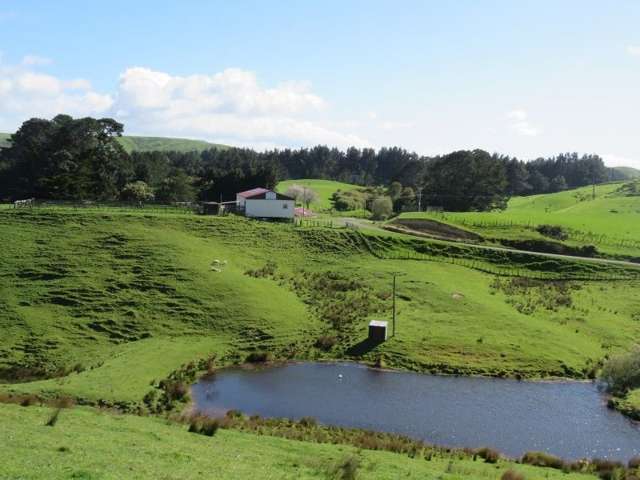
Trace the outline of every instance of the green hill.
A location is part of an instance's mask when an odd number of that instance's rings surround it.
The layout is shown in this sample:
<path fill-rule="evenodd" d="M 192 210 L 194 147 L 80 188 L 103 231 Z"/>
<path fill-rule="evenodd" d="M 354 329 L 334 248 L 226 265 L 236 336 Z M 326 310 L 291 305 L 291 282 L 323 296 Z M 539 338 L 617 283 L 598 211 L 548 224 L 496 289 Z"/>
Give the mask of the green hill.
<path fill-rule="evenodd" d="M 41 209 L 30 211 L 0 210 L 0 240 L 5 247 L 0 254 L 0 330 L 3 340 L 0 361 L 0 379 L 37 379 L 19 386 L 22 391 L 61 391 L 87 398 L 137 402 L 149 391 L 151 380 L 164 378 L 181 364 L 214 353 L 239 361 L 255 349 L 271 351 L 276 356 L 345 358 L 347 350 L 366 335 L 367 318 L 385 316 L 390 309 L 389 280 L 392 271 L 406 272 L 402 330 L 397 337 L 361 358 L 373 360 L 383 352 L 389 365 L 410 369 L 531 376 L 562 375 L 581 376 L 611 349 L 625 349 L 640 333 L 640 325 L 631 318 L 640 306 L 634 293 L 635 283 L 585 284 L 570 294 L 571 301 L 550 316 L 544 303 L 524 313 L 513 307 L 521 301 L 538 302 L 540 295 L 562 298 L 565 292 L 545 292 L 534 282 L 528 291 L 504 291 L 486 271 L 529 273 L 536 278 L 546 275 L 579 278 L 607 274 L 629 276 L 625 269 L 505 254 L 377 234 L 365 235 L 348 229 L 296 228 L 289 224 L 254 222 L 234 217 L 202 217 L 186 214 L 161 214 L 99 209 L 86 211 Z M 335 345 L 327 354 L 314 347 L 317 339 L 327 335 L 337 338 Z M 606 296 L 607 311 L 601 311 L 591 302 Z M 61 381 L 41 378 L 62 376 L 75 369 L 81 371 Z M 573 307 L 585 310 L 577 320 Z M 339 304 L 332 300 L 341 291 Z"/>
<path fill-rule="evenodd" d="M 10 134 L 0 132 L 0 148 L 4 147 L 9 145 L 9 142 Z"/>
<path fill-rule="evenodd" d="M 620 182 L 600 185 L 595 188 L 595 199 L 591 186 L 557 193 L 511 198 L 505 211 L 484 212 L 403 213 L 401 219 L 432 219 L 470 230 L 488 239 L 523 240 L 543 240 L 550 239 L 537 231 L 541 225 L 556 225 L 565 229 L 566 241 L 569 245 L 596 245 L 601 251 L 614 255 L 621 255 L 640 257 L 640 195 L 629 195 L 624 190 L 625 183 Z"/>
<path fill-rule="evenodd" d="M 289 180 L 278 183 L 276 190 L 281 193 L 284 193 L 291 185 L 301 185 L 309 188 L 318 194 L 318 201 L 313 203 L 311 206 L 312 209 L 316 209 L 321 211 L 331 209 L 331 204 L 330 199 L 333 193 L 339 190 L 344 191 L 356 190 L 361 186 L 336 181 L 315 179 L 298 179 L 296 180 Z"/>
<path fill-rule="evenodd" d="M 178 151 L 182 152 L 193 151 L 200 151 L 212 148 L 221 148 L 225 149 L 230 147 L 225 145 L 212 143 L 200 140 L 185 139 L 181 138 L 159 137 L 135 136 L 123 136 L 118 139 L 127 152 L 138 151 Z M 8 146 L 10 134 L 6 133 L 0 133 L 0 147 L 4 146 Z"/>
<path fill-rule="evenodd" d="M 615 170 L 621 173 L 630 179 L 640 177 L 640 170 L 630 167 L 614 167 Z"/>
<path fill-rule="evenodd" d="M 603 357 L 628 349 L 640 335 L 637 269 L 537 258 L 377 232 L 365 233 L 344 228 L 297 227 L 291 224 L 252 221 L 235 216 L 215 217 L 141 209 L 40 207 L 29 210 L 0 209 L 0 339 L 0 401 L 11 395 L 71 396 L 88 405 L 116 406 L 128 412 L 163 413 L 169 405 L 179 410 L 188 406 L 185 397 L 167 397 L 176 381 L 190 382 L 214 355 L 216 367 L 243 362 L 253 353 L 278 359 L 350 359 L 372 363 L 382 356 L 387 366 L 418 371 L 529 377 L 590 377 Z M 12 439 L 7 458 L 0 463 L 0 477 L 65 477 L 92 478 L 93 472 L 108 472 L 104 478 L 126 477 L 132 468 L 137 477 L 184 476 L 187 471 L 218 472 L 221 478 L 240 478 L 251 472 L 257 478 L 327 478 L 327 468 L 348 454 L 359 455 L 364 465 L 361 478 L 381 478 L 438 476 L 443 471 L 493 479 L 496 467 L 458 454 L 422 460 L 336 445 L 317 445 L 222 429 L 214 438 L 188 433 L 187 428 L 163 419 L 106 414 L 83 408 L 63 411 L 55 428 L 44 426 L 51 410 L 0 404 L 0 422 Z M 365 337 L 369 318 L 389 318 L 391 274 L 400 271 L 406 274 L 398 281 L 400 322 L 397 335 L 368 352 L 355 348 Z M 542 476 L 539 471 L 522 466 L 531 477 Z M 565 278 L 568 282 L 544 282 L 543 278 Z M 519 279 L 494 275 L 490 272 L 518 275 Z M 501 461 L 496 468 L 503 469 L 511 465 Z"/>
<path fill-rule="evenodd" d="M 182 152 L 193 151 L 201 151 L 213 148 L 221 148 L 225 149 L 230 147 L 225 145 L 206 142 L 207 141 L 178 138 L 160 137 L 134 136 L 123 136 L 118 139 L 127 152 L 136 151 L 178 151 Z"/>

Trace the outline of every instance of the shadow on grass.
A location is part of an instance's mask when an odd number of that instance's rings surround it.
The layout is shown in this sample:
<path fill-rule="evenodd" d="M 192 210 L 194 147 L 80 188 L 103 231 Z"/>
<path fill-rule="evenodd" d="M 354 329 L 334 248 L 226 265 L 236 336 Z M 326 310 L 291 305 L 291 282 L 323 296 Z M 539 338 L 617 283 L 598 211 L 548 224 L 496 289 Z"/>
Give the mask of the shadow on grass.
<path fill-rule="evenodd" d="M 385 342 L 368 338 L 366 338 L 348 348 L 346 353 L 351 356 L 360 356 L 364 355 L 368 353 L 378 346 Z"/>

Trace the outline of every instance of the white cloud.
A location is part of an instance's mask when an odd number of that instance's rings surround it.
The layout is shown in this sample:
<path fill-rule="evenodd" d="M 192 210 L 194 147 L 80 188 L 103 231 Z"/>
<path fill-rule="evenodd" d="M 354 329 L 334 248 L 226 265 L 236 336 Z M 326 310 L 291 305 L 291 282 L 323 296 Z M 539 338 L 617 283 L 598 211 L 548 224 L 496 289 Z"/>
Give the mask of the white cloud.
<path fill-rule="evenodd" d="M 128 68 L 121 76 L 114 109 L 130 129 L 137 132 L 187 136 L 227 142 L 232 144 L 256 146 L 273 145 L 309 145 L 319 143 L 342 146 L 354 144 L 367 145 L 366 141 L 356 135 L 343 133 L 335 129 L 336 125 L 320 122 L 316 117 L 328 107 L 326 101 L 311 91 L 308 83 L 286 82 L 272 88 L 262 87 L 253 72 L 232 68 L 210 75 L 176 76 L 142 67 Z"/>
<path fill-rule="evenodd" d="M 7 65 L 0 62 L 0 110 L 3 115 L 1 129 L 14 129 L 31 116 L 50 118 L 61 112 L 76 116 L 92 115 L 111 116 L 123 122 L 129 133 L 202 138 L 229 144 L 260 148 L 272 146 L 305 146 L 319 143 L 344 147 L 351 145 L 368 146 L 370 142 L 348 131 L 357 127 L 356 123 L 322 120 L 328 107 L 327 102 L 313 91 L 308 83 L 288 81 L 272 87 L 261 86 L 253 72 L 233 68 L 209 75 L 197 74 L 186 76 L 176 76 L 142 67 L 129 68 L 120 75 L 117 91 L 111 93 L 97 92 L 87 79 L 62 79 L 33 68 L 46 64 L 30 55 L 19 65 Z"/>
<path fill-rule="evenodd" d="M 528 114 L 525 110 L 517 109 L 507 113 L 506 116 L 509 121 L 509 128 L 518 135 L 525 136 L 536 136 L 540 133 L 539 129 L 531 124 L 528 118 Z"/>
<path fill-rule="evenodd" d="M 48 65 L 53 63 L 51 59 L 35 55 L 25 55 L 22 60 L 22 65 L 27 66 L 39 66 Z"/>
<path fill-rule="evenodd" d="M 75 116 L 100 114 L 109 110 L 113 104 L 113 98 L 109 95 L 94 91 L 88 81 L 81 79 L 65 81 L 51 75 L 32 71 L 33 64 L 24 63 L 20 65 L 8 65 L 0 63 L 0 109 L 3 113 L 3 128 L 15 128 L 26 119 L 36 116 L 48 118 L 60 113 L 67 113 Z M 6 125 L 13 120 L 13 125 Z"/>
<path fill-rule="evenodd" d="M 618 155 L 616 154 L 609 153 L 601 155 L 606 165 L 610 167 L 617 167 L 619 166 L 632 167 L 640 169 L 640 158 L 635 159 L 628 157 Z"/>
<path fill-rule="evenodd" d="M 628 45 L 626 48 L 627 53 L 633 56 L 635 56 L 640 57 L 640 45 Z"/>
<path fill-rule="evenodd" d="M 406 129 L 412 128 L 416 125 L 412 122 L 399 122 L 389 121 L 385 121 L 380 124 L 381 129 L 387 130 Z"/>
<path fill-rule="evenodd" d="M 527 112 L 523 110 L 517 109 L 507 113 L 507 118 L 514 120 L 521 121 L 525 121 L 527 118 Z"/>

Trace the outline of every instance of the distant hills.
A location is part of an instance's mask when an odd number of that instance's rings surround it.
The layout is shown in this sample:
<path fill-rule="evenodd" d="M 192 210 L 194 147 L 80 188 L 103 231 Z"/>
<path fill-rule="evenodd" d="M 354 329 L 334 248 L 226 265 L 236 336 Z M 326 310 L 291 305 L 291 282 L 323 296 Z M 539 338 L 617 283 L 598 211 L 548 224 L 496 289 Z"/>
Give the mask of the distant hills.
<path fill-rule="evenodd" d="M 636 178 L 640 178 L 640 170 L 630 167 L 614 167 L 613 169 L 624 175 L 625 177 L 629 179 Z"/>
<path fill-rule="evenodd" d="M 127 152 L 138 151 L 178 151 L 182 152 L 193 151 L 201 151 L 214 148 L 226 149 L 231 147 L 226 145 L 213 143 L 201 140 L 196 140 L 180 138 L 160 137 L 134 136 L 124 136 L 118 139 Z"/>
<path fill-rule="evenodd" d="M 198 151 L 198 152 L 212 148 L 226 149 L 230 148 L 228 145 L 212 143 L 202 140 L 197 140 L 181 138 L 140 136 L 124 136 L 118 139 L 127 152 L 138 151 L 177 151 L 181 152 Z M 632 167 L 623 167 L 613 167 L 610 171 L 612 170 L 620 174 L 624 178 L 621 178 L 617 175 L 610 180 L 622 180 L 627 179 L 640 178 L 640 170 Z M 0 148 L 8 146 L 10 134 L 0 132 Z"/>
<path fill-rule="evenodd" d="M 118 139 L 127 152 L 138 151 L 177 151 L 181 152 L 194 151 L 201 151 L 213 148 L 227 149 L 230 146 L 205 141 L 180 138 L 158 137 L 136 136 L 124 136 Z M 0 133 L 0 147 L 8 146 L 10 133 Z"/>

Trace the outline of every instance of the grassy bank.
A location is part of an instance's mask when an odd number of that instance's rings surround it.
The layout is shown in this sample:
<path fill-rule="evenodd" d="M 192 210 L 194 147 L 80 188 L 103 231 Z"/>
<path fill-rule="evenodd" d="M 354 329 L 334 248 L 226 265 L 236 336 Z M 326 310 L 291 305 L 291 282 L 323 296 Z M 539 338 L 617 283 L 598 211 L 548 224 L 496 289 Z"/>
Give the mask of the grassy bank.
<path fill-rule="evenodd" d="M 8 479 L 49 478 L 117 479 L 128 478 L 311 479 L 352 478 L 344 475 L 345 471 L 355 471 L 359 479 L 419 478 L 424 479 L 496 479 L 511 469 L 523 474 L 527 479 L 546 478 L 580 479 L 595 478 L 587 475 L 533 467 L 501 460 L 494 464 L 457 455 L 433 455 L 427 460 L 421 456 L 415 458 L 383 451 L 360 450 L 348 445 L 317 444 L 221 429 L 212 437 L 187 432 L 187 426 L 171 423 L 159 418 L 109 414 L 105 412 L 79 408 L 62 410 L 54 426 L 46 426 L 54 411 L 44 407 L 23 407 L 16 405 L 0 405 L 0 421 L 6 441 L 0 451 L 0 477 Z"/>
<path fill-rule="evenodd" d="M 628 276 L 626 269 L 499 255 L 417 239 L 365 234 L 346 229 L 295 228 L 291 225 L 248 221 L 244 219 L 137 213 L 66 211 L 0 211 L 0 239 L 5 247 L 0 253 L 0 330 L 4 339 L 0 349 L 0 389 L 24 392 L 60 392 L 94 401 L 139 402 L 158 382 L 185 363 L 215 354 L 222 363 L 240 362 L 253 352 L 268 352 L 275 358 L 348 358 L 373 362 L 382 358 L 387 366 L 422 371 L 532 377 L 565 376 L 580 378 L 591 376 L 604 356 L 628 349 L 639 334 L 637 280 L 597 281 L 567 280 L 545 281 L 485 273 L 482 268 L 504 268 L 522 275 L 561 272 L 567 278 L 588 278 L 596 268 L 598 275 Z M 383 345 L 371 346 L 364 342 L 368 319 L 390 317 L 392 272 L 404 272 L 398 283 L 398 334 Z"/>

